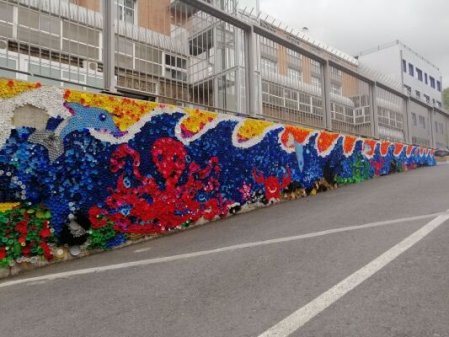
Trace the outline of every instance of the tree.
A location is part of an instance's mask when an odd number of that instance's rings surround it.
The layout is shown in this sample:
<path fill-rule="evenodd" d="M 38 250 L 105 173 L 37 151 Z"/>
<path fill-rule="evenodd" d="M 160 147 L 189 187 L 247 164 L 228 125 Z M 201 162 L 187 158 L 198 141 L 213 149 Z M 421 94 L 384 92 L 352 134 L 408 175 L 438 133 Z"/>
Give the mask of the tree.
<path fill-rule="evenodd" d="M 443 91 L 443 106 L 444 104 L 445 109 L 449 110 L 449 87 L 447 88 Z"/>

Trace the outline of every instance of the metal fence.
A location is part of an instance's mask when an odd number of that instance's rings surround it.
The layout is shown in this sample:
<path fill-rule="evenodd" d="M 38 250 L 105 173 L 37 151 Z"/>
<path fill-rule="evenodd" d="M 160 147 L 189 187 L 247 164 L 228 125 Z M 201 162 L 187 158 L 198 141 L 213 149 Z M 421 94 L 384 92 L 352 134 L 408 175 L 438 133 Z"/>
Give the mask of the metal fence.
<path fill-rule="evenodd" d="M 259 12 L 238 9 L 237 0 L 110 0 L 0 0 L 0 75 L 26 80 L 38 80 L 43 83 L 99 91 L 114 91 L 128 96 L 166 103 L 245 115 L 366 136 L 379 137 L 400 141 L 412 141 L 409 128 L 413 129 L 413 123 L 407 120 L 408 99 L 399 84 L 373 70 L 360 66 L 356 59 L 312 39 L 303 32 L 297 31 Z M 416 142 L 427 144 L 431 140 L 414 137 Z"/>
<path fill-rule="evenodd" d="M 19 79 L 36 80 L 49 84 L 64 83 L 99 89 L 103 89 L 102 62 L 102 17 L 100 13 L 64 0 L 25 0 L 9 1 L 1 0 L 0 5 L 0 59 L 1 75 L 11 76 L 10 70 L 14 71 Z M 93 5 L 97 0 L 92 0 Z"/>
<path fill-rule="evenodd" d="M 330 88 L 331 110 L 332 125 L 333 129 L 344 132 L 357 134 L 367 136 L 374 136 L 371 128 L 372 122 L 372 104 L 370 90 L 370 85 L 366 82 L 361 80 L 342 70 L 332 66 L 330 68 Z"/>
<path fill-rule="evenodd" d="M 259 50 L 256 58 L 259 62 L 257 66 L 261 78 L 262 106 L 261 110 L 264 117 L 282 121 L 323 128 L 325 127 L 325 121 L 323 91 L 322 71 L 320 63 L 298 52 L 283 46 L 265 37 L 257 35 Z"/>
<path fill-rule="evenodd" d="M 381 88 L 377 88 L 376 102 L 377 108 L 377 117 L 378 133 L 381 138 L 387 139 L 393 141 L 404 141 L 408 138 L 406 132 L 407 128 L 406 103 L 403 98 L 391 92 Z"/>

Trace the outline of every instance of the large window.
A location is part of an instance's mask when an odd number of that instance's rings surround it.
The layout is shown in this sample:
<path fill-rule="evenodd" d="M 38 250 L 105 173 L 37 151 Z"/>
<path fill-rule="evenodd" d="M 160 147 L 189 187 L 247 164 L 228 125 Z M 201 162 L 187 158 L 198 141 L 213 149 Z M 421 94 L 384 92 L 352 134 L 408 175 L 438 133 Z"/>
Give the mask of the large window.
<path fill-rule="evenodd" d="M 296 51 L 295 51 L 291 49 L 287 48 L 287 53 L 288 55 L 298 59 L 301 60 L 302 60 L 302 55 Z"/>
<path fill-rule="evenodd" d="M 401 129 L 403 128 L 403 117 L 402 113 L 385 108 L 381 107 L 378 107 L 378 118 L 379 124 L 383 125 L 383 126 L 396 128 Z M 416 119 L 416 114 L 415 116 L 415 121 Z"/>
<path fill-rule="evenodd" d="M 311 66 L 311 71 L 316 74 L 321 74 L 321 65 L 318 61 L 312 60 L 310 60 Z"/>
<path fill-rule="evenodd" d="M 302 82 L 302 75 L 301 71 L 295 69 L 289 68 L 288 69 L 288 78 L 296 82 Z"/>
<path fill-rule="evenodd" d="M 316 87 L 321 88 L 321 79 L 319 77 L 313 76 L 311 78 L 311 84 Z"/>
<path fill-rule="evenodd" d="M 423 74 L 422 70 L 421 70 L 418 68 L 416 68 L 416 70 L 418 78 L 419 81 L 423 81 Z"/>
<path fill-rule="evenodd" d="M 418 121 L 419 119 L 419 126 L 425 129 L 426 128 L 426 124 L 425 117 L 423 116 L 417 116 L 419 117 Z"/>
<path fill-rule="evenodd" d="M 411 64 L 409 64 L 409 75 L 413 77 L 414 77 L 414 66 Z"/>
<path fill-rule="evenodd" d="M 321 98 L 310 95 L 293 89 L 285 88 L 274 83 L 263 81 L 262 84 L 262 98 L 265 105 L 280 107 L 316 115 L 322 115 L 322 107 L 323 103 Z"/>
<path fill-rule="evenodd" d="M 437 87 L 435 85 L 435 79 L 434 78 L 430 76 L 430 84 L 432 88 L 433 88 Z"/>
<path fill-rule="evenodd" d="M 23 7 L 18 7 L 18 15 L 17 36 L 18 40 L 32 44 L 38 45 L 38 46 L 57 50 L 60 49 L 60 38 L 61 32 L 60 19 L 58 18 Z"/>
<path fill-rule="evenodd" d="M 264 58 L 261 58 L 261 69 L 263 73 L 276 73 L 277 71 L 277 63 L 268 59 Z"/>
<path fill-rule="evenodd" d="M 165 76 L 172 79 L 183 81 L 187 81 L 187 60 L 184 58 L 168 54 L 166 54 L 165 57 Z"/>
<path fill-rule="evenodd" d="M 135 24 L 136 12 L 136 1 L 134 0 L 116 0 L 117 6 L 118 6 L 117 11 L 118 20 L 133 24 Z"/>
<path fill-rule="evenodd" d="M 333 83 L 331 85 L 331 93 L 336 94 L 334 95 L 342 96 L 342 88 L 341 84 Z"/>

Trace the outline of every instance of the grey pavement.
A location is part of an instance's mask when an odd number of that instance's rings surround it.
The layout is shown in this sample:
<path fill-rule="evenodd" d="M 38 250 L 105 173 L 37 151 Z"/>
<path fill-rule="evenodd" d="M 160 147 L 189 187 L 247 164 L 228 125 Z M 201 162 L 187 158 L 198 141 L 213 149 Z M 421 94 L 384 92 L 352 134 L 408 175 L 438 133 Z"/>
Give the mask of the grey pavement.
<path fill-rule="evenodd" d="M 430 221 L 430 218 L 292 241 L 226 251 L 175 261 L 88 274 L 0 288 L 0 336 L 174 336 L 257 336 L 370 262 Z M 213 223 L 167 237 L 45 268 L 21 275 L 13 280 L 96 267 L 188 253 L 375 222 L 442 212 L 449 209 L 449 166 L 438 166 L 380 178 L 299 200 L 287 202 Z M 292 334 L 292 336 L 338 336 L 371 337 L 384 336 L 449 337 L 449 220 L 353 290 L 334 303 Z"/>

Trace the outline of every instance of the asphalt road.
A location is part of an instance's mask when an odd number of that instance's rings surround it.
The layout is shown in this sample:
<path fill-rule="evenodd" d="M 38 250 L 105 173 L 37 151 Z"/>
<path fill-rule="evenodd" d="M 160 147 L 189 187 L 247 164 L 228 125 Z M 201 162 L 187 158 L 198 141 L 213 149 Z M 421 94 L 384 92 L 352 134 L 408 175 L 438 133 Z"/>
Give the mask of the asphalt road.
<path fill-rule="evenodd" d="M 114 337 L 154 336 L 185 337 L 247 336 L 366 337 L 392 336 L 397 337 L 449 337 L 449 213 L 449 166 L 439 166 L 376 179 L 304 199 L 284 203 L 141 244 L 37 270 L 0 283 L 0 336 L 41 337 L 101 336 Z"/>

